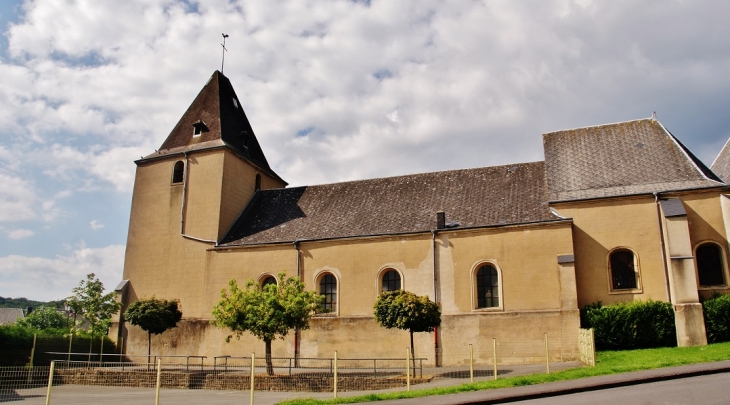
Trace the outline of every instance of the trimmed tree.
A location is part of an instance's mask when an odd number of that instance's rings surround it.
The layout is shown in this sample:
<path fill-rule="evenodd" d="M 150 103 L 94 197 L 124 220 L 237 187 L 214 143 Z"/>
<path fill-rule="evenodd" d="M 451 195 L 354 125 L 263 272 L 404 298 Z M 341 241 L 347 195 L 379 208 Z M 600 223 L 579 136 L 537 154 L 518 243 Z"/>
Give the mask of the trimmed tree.
<path fill-rule="evenodd" d="M 182 318 L 182 313 L 179 308 L 179 300 L 164 300 L 153 298 L 139 300 L 130 305 L 124 314 L 125 318 L 132 324 L 138 326 L 148 333 L 148 360 L 151 353 L 151 334 L 161 334 L 170 329 L 175 328 L 177 323 Z"/>
<path fill-rule="evenodd" d="M 89 324 L 89 332 L 91 336 L 90 343 L 89 360 L 91 357 L 91 352 L 93 339 L 95 335 L 99 335 L 106 334 L 111 324 L 111 316 L 120 310 L 122 304 L 116 301 L 116 293 L 113 291 L 104 295 L 104 287 L 102 282 L 96 278 L 94 272 L 87 275 L 86 280 L 82 280 L 77 287 L 72 290 L 73 294 L 67 301 L 71 307 L 80 309 L 81 316 Z"/>
<path fill-rule="evenodd" d="M 241 289 L 234 278 L 229 283 L 229 289 L 221 290 L 221 299 L 213 309 L 214 320 L 210 322 L 217 327 L 227 328 L 234 333 L 226 338 L 227 343 L 234 335 L 238 340 L 244 332 L 248 332 L 265 343 L 266 368 L 268 375 L 273 375 L 273 365 L 271 359 L 271 341 L 277 338 L 283 339 L 291 329 L 308 329 L 310 317 L 320 308 L 323 297 L 315 292 L 305 291 L 305 286 L 301 281 L 295 278 L 287 278 L 283 271 L 278 277 L 277 283 L 267 285 L 262 288 L 252 279 L 247 281 L 245 288 Z"/>
<path fill-rule="evenodd" d="M 438 304 L 432 301 L 426 296 L 417 296 L 416 294 L 402 290 L 384 291 L 378 298 L 374 306 L 374 313 L 376 321 L 382 326 L 386 328 L 397 328 L 403 330 L 408 330 L 410 334 L 410 347 L 413 366 L 415 368 L 414 341 L 413 336 L 414 332 L 432 332 L 436 327 L 440 326 L 441 320 L 441 312 Z"/>

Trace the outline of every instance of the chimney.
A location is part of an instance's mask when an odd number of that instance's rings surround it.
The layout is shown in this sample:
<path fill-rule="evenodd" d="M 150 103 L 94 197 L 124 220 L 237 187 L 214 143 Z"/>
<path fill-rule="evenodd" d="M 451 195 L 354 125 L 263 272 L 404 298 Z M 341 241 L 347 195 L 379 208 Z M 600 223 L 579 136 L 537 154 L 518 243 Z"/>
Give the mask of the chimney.
<path fill-rule="evenodd" d="M 445 227 L 445 213 L 442 211 L 436 213 L 436 229 L 444 229 Z"/>

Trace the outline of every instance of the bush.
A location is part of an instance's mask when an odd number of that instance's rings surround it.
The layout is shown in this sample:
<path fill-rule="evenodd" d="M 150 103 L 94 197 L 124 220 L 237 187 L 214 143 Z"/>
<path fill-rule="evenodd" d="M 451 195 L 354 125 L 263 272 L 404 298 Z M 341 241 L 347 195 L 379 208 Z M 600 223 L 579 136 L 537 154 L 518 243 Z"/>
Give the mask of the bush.
<path fill-rule="evenodd" d="M 52 307 L 45 307 L 41 306 L 41 307 L 32 312 L 22 319 L 16 320 L 16 324 L 22 327 L 30 328 L 39 330 L 52 328 L 59 329 L 68 327 L 68 318 Z"/>
<path fill-rule="evenodd" d="M 650 300 L 645 302 L 640 301 L 603 306 L 599 303 L 588 305 L 584 310 L 584 318 L 585 326 L 593 328 L 597 350 L 624 350 L 672 346 L 676 346 L 676 334 L 673 309 L 671 303 Z"/>
<path fill-rule="evenodd" d="M 716 295 L 712 298 L 702 302 L 708 343 L 714 343 L 730 341 L 730 295 Z"/>

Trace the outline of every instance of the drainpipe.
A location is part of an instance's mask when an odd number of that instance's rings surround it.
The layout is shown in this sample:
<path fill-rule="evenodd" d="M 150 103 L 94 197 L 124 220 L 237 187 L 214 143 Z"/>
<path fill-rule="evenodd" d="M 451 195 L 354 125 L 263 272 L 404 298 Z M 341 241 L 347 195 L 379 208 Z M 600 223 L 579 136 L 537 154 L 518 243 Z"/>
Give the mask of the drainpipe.
<path fill-rule="evenodd" d="M 437 298 L 437 284 L 436 261 L 436 230 L 432 230 L 432 242 L 431 240 L 432 248 L 432 259 L 433 282 L 434 302 L 438 303 Z M 439 365 L 439 350 L 438 331 L 438 327 L 434 327 L 434 354 L 435 366 L 438 367 Z"/>
<path fill-rule="evenodd" d="M 668 276 L 668 266 L 666 258 L 665 244 L 663 232 L 663 226 L 661 214 L 661 210 L 659 200 L 658 193 L 653 193 L 655 199 L 655 203 L 657 215 L 659 234 L 662 262 L 664 273 L 664 278 L 665 288 L 667 300 L 671 303 L 671 295 Z"/>
<path fill-rule="evenodd" d="M 299 328 L 295 328 L 294 335 L 294 355 L 295 367 L 299 367 L 299 347 L 300 333 Z M 299 241 L 294 241 L 293 244 L 296 251 L 296 273 L 297 277 L 301 282 L 300 267 L 300 258 Z"/>
<path fill-rule="evenodd" d="M 185 160 L 183 183 L 183 188 L 181 208 L 180 215 L 180 235 L 184 238 L 201 242 L 209 243 L 213 243 L 217 245 L 218 241 L 203 239 L 191 236 L 185 234 L 185 215 L 186 211 L 187 189 L 188 178 L 189 168 L 189 163 L 188 152 L 184 152 Z"/>

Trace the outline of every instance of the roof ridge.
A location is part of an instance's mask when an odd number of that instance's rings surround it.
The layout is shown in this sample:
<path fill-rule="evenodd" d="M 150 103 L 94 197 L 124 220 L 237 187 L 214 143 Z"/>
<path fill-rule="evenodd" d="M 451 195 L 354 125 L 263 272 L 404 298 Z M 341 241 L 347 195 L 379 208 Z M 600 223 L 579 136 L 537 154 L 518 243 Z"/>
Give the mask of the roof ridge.
<path fill-rule="evenodd" d="M 727 148 L 730 143 L 730 137 L 729 137 L 722 148 L 721 147 L 720 151 L 715 157 L 710 167 L 711 168 L 715 166 L 715 164 L 719 158 L 722 154 L 723 151 Z"/>
<path fill-rule="evenodd" d="M 669 131 L 666 128 L 659 120 L 656 120 L 657 124 L 661 127 L 664 132 L 682 152 L 685 156 L 691 163 L 693 166 L 705 179 L 718 182 L 724 184 L 719 177 L 715 174 L 695 156 L 678 139 Z M 711 178 L 708 174 L 713 174 L 714 178 Z"/>
<path fill-rule="evenodd" d="M 659 121 L 653 117 L 649 117 L 647 118 L 636 119 L 630 120 L 603 124 L 586 126 L 573 128 L 569 128 L 548 132 L 543 133 L 543 136 L 567 131 L 574 131 L 584 129 L 598 128 L 635 122 L 645 121 L 649 120 L 650 121 L 654 120 Z"/>
<path fill-rule="evenodd" d="M 380 180 L 413 177 L 425 175 L 432 175 L 455 172 L 484 169 L 493 169 L 518 165 L 530 165 L 534 164 L 545 163 L 544 159 L 539 161 L 523 162 L 491 166 L 484 166 L 467 168 L 443 170 L 426 172 L 408 174 L 391 176 L 375 177 L 356 180 L 349 180 L 338 182 L 314 184 L 298 187 L 309 187 L 328 186 L 340 184 L 344 184 L 362 182 Z"/>

